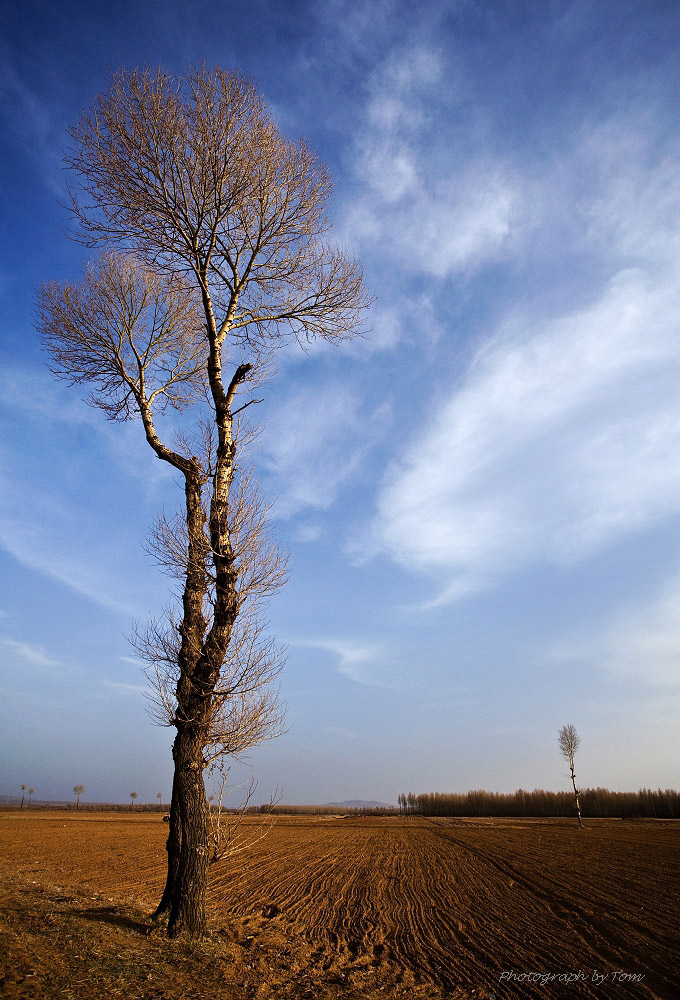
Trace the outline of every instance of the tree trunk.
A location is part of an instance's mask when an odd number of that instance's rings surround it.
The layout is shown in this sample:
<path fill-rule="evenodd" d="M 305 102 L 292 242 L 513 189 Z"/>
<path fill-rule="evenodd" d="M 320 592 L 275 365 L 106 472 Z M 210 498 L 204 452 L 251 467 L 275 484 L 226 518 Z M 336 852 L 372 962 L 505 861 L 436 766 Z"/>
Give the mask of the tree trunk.
<path fill-rule="evenodd" d="M 579 828 L 582 828 L 581 810 L 580 805 L 579 792 L 576 786 L 573 762 L 570 766 L 571 772 L 571 777 L 574 791 L 576 810 L 577 811 L 578 823 Z"/>
<path fill-rule="evenodd" d="M 187 573 L 183 594 L 183 618 L 181 628 L 181 646 L 178 661 L 179 671 L 176 718 L 177 733 L 173 745 L 174 770 L 170 814 L 170 829 L 167 842 L 168 866 L 165 889 L 153 917 L 158 918 L 169 912 L 168 934 L 175 937 L 185 932 L 191 936 L 200 936 L 205 931 L 205 890 L 207 879 L 207 854 L 208 828 L 203 780 L 202 744 L 197 741 L 196 726 L 190 721 L 198 718 L 203 709 L 202 701 L 196 702 L 195 689 L 192 680 L 201 652 L 206 624 L 202 608 L 206 587 L 204 564 L 205 539 L 199 468 L 196 464 L 185 475 L 186 520 L 188 533 Z M 200 849 L 204 846 L 206 851 L 205 874 L 187 859 L 187 855 L 201 858 Z"/>
<path fill-rule="evenodd" d="M 202 937 L 206 930 L 205 902 L 209 861 L 209 827 L 203 773 L 203 741 L 201 737 L 200 728 L 191 723 L 178 730 L 176 761 L 177 803 L 181 833 L 181 844 L 167 932 L 171 938 L 184 934 L 193 938 Z"/>
<path fill-rule="evenodd" d="M 228 515 L 229 495 L 234 469 L 233 420 L 228 408 L 237 385 L 249 372 L 251 365 L 239 366 L 230 384 L 228 397 L 223 392 L 219 369 L 219 353 L 211 348 L 211 359 L 216 366 L 210 377 L 217 412 L 218 442 L 209 518 L 210 543 L 205 535 L 205 516 L 201 500 L 200 467 L 196 458 L 185 472 L 186 521 L 188 532 L 187 570 L 183 593 L 182 641 L 178 659 L 179 675 L 176 692 L 177 704 L 175 722 L 177 734 L 173 747 L 174 771 L 166 887 L 156 912 L 158 916 L 169 910 L 168 933 L 170 937 L 186 936 L 199 939 L 206 931 L 205 902 L 209 861 L 209 817 L 203 777 L 205 744 L 212 697 L 228 647 L 235 619 L 238 613 L 237 580 Z M 207 587 L 205 559 L 211 548 L 215 575 L 215 592 L 212 623 L 207 636 L 203 605 Z"/>
<path fill-rule="evenodd" d="M 180 812 L 179 808 L 178 785 L 175 768 L 173 780 L 170 810 L 170 819 L 168 837 L 166 843 L 166 848 L 168 859 L 168 867 L 165 887 L 160 901 L 156 910 L 153 915 L 153 919 L 158 919 L 170 911 L 175 893 L 181 848 L 181 827 L 179 818 Z M 176 763 L 178 736 L 176 736 L 173 746 L 173 759 Z"/>

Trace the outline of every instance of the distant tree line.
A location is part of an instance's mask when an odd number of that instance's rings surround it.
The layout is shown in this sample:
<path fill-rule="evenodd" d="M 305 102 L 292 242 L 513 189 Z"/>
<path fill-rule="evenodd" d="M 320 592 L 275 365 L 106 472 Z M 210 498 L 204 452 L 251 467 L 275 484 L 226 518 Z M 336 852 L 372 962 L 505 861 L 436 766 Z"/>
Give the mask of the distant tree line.
<path fill-rule="evenodd" d="M 463 793 L 400 794 L 398 798 L 400 814 L 407 815 L 454 817 L 574 817 L 574 795 L 566 791 L 555 792 L 538 789 L 531 791 L 520 789 L 513 793 L 496 793 L 483 790 L 473 790 Z M 613 792 L 602 787 L 580 791 L 581 812 L 583 816 L 597 818 L 644 818 L 673 819 L 680 818 L 680 792 L 669 789 L 641 789 L 636 792 Z"/>
<path fill-rule="evenodd" d="M 82 800 L 79 804 L 62 801 L 42 800 L 38 802 L 33 801 L 31 808 L 35 810 L 47 811 L 60 810 L 68 811 L 77 809 L 82 812 L 103 812 L 107 811 L 120 812 L 130 812 L 130 804 L 124 803 L 83 803 Z M 170 804 L 141 803 L 134 806 L 134 812 L 167 812 Z M 21 808 L 20 803 L 17 807 L 12 803 L 7 803 L 7 807 L 11 808 L 16 807 Z"/>
<path fill-rule="evenodd" d="M 277 804 L 273 806 L 266 804 L 247 810 L 251 812 L 285 815 L 366 815 L 397 815 L 398 811 L 391 807 L 341 807 L 329 805 L 295 805 Z"/>

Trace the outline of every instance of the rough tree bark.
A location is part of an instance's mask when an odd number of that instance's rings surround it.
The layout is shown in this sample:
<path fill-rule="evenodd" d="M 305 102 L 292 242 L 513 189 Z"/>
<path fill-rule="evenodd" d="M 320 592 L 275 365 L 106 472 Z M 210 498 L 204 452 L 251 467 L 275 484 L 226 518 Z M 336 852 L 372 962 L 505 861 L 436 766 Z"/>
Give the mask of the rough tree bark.
<path fill-rule="evenodd" d="M 179 819 L 179 800 L 177 788 L 177 735 L 174 740 L 172 749 L 174 768 L 170 810 L 169 814 L 170 818 L 168 836 L 166 843 L 167 861 L 167 871 L 164 889 L 157 907 L 153 915 L 154 919 L 159 919 L 169 913 L 171 909 L 176 890 L 179 861 L 181 850 L 181 829 Z"/>

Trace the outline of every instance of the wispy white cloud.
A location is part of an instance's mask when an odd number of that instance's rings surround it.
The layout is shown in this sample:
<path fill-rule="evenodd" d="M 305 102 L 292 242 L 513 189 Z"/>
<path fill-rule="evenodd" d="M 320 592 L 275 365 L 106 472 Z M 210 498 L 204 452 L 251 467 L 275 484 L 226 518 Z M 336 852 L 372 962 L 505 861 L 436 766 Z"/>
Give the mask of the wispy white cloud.
<path fill-rule="evenodd" d="M 298 526 L 295 536 L 296 540 L 303 543 L 311 543 L 316 541 L 323 535 L 323 529 L 321 525 L 317 523 L 309 523 Z"/>
<path fill-rule="evenodd" d="M 154 497 L 168 480 L 170 473 L 149 455 L 139 426 L 111 425 L 69 391 L 54 382 L 46 372 L 22 366 L 6 365 L 0 375 L 0 409 L 12 432 L 5 435 L 0 453 L 0 545 L 23 565 L 57 581 L 102 606 L 133 617 L 142 612 L 135 599 L 140 597 L 137 584 L 125 578 L 125 564 L 130 565 L 129 556 L 140 548 L 139 537 L 123 538 L 124 529 L 106 524 L 98 475 L 105 477 L 110 471 L 130 477 L 138 496 Z M 127 497 L 122 479 L 119 494 L 122 502 Z"/>
<path fill-rule="evenodd" d="M 128 697 L 132 696 L 136 697 L 140 695 L 148 695 L 149 691 L 148 687 L 141 685 L 137 685 L 120 682 L 108 681 L 104 683 L 106 687 L 111 689 L 122 696 Z"/>
<path fill-rule="evenodd" d="M 379 687 L 385 686 L 379 668 L 385 656 L 385 649 L 382 643 L 365 643 L 350 639 L 320 638 L 318 639 L 298 639 L 291 641 L 288 645 L 323 650 L 335 655 L 338 659 L 337 671 L 356 683 Z"/>
<path fill-rule="evenodd" d="M 378 300 L 372 308 L 367 321 L 368 329 L 365 336 L 343 342 L 339 349 L 350 356 L 363 358 L 381 352 L 391 351 L 409 344 L 417 344 L 421 347 L 436 344 L 444 332 L 432 295 L 425 291 L 421 293 L 404 296 L 398 294 L 387 296 L 387 302 Z M 377 363 L 371 358 L 370 364 Z"/>
<path fill-rule="evenodd" d="M 423 274 L 439 278 L 469 270 L 498 255 L 513 234 L 521 200 L 513 170 L 492 151 L 484 148 L 474 157 L 459 157 L 452 137 L 433 128 L 431 106 L 440 102 L 444 71 L 442 57 L 436 48 L 411 44 L 393 53 L 372 73 L 364 125 L 357 138 L 355 168 L 360 181 L 353 200 L 346 205 L 346 217 L 341 225 L 349 240 L 370 253 L 378 245 L 382 256 L 396 258 L 404 273 Z M 455 108 L 455 84 L 451 81 L 452 66 L 446 65 L 446 93 Z"/>
<path fill-rule="evenodd" d="M 51 668 L 61 666 L 60 662 L 51 658 L 46 654 L 43 646 L 2 637 L 0 643 L 20 657 L 25 660 L 36 666 L 47 667 Z"/>
<path fill-rule="evenodd" d="M 652 102 L 641 107 L 634 107 L 628 115 L 610 118 L 584 131 L 575 153 L 574 169 L 583 177 L 595 179 L 595 187 L 581 192 L 577 200 L 579 220 L 586 222 L 586 239 L 600 248 L 600 253 L 617 259 L 672 263 L 677 260 L 680 245 L 679 206 L 680 193 L 676 166 L 680 150 L 680 143 L 675 136 L 665 137 L 663 116 L 658 115 Z"/>
<path fill-rule="evenodd" d="M 492 583 L 499 575 L 541 560 L 564 563 L 585 558 L 602 547 L 661 518 L 680 512 L 680 407 L 676 389 L 680 371 L 680 272 L 676 247 L 680 236 L 680 186 L 664 155 L 646 169 L 639 156 L 623 166 L 621 140 L 598 153 L 604 159 L 581 213 L 589 227 L 582 240 L 617 269 L 589 304 L 543 321 L 531 318 L 529 308 L 516 309 L 475 358 L 464 379 L 411 444 L 405 459 L 394 464 L 381 491 L 374 531 L 376 545 L 407 566 L 436 573 L 449 581 L 434 603 L 444 603 Z M 574 168 L 593 157 L 587 140 L 571 161 Z M 610 190 L 610 168 L 615 161 L 623 178 Z"/>
<path fill-rule="evenodd" d="M 34 515 L 27 511 L 27 505 L 16 507 L 17 514 L 4 514 L 0 510 L 0 546 L 20 563 L 30 569 L 55 580 L 95 603 L 129 617 L 139 616 L 144 610 L 127 597 L 131 589 L 114 569 L 116 561 L 111 552 L 105 553 L 106 539 L 94 542 L 86 549 L 81 540 L 76 550 L 71 530 L 55 531 L 59 518 L 54 518 L 54 503 L 51 518 L 43 519 L 35 515 L 38 508 L 34 498 L 29 505 Z M 96 567 L 106 567 L 102 571 Z"/>
<path fill-rule="evenodd" d="M 262 465 L 271 477 L 274 490 L 280 495 L 275 510 L 280 517 L 288 517 L 306 508 L 328 509 L 344 484 L 356 474 L 373 446 L 384 432 L 390 417 L 388 405 L 383 404 L 372 410 L 363 405 L 356 392 L 346 385 L 333 383 L 326 386 L 300 389 L 286 398 L 270 416 L 262 441 Z"/>
<path fill-rule="evenodd" d="M 550 658 L 558 662 L 571 663 L 595 663 L 616 678 L 634 678 L 656 688 L 680 688 L 680 578 L 672 580 L 649 600 L 630 605 L 618 612 L 604 627 L 589 635 L 555 644 L 549 652 Z"/>
<path fill-rule="evenodd" d="M 141 423 L 135 420 L 125 423 L 106 421 L 104 414 L 88 405 L 79 397 L 75 389 L 67 387 L 50 376 L 46 369 L 5 363 L 0 371 L 0 405 L 7 415 L 21 418 L 26 428 L 33 428 L 37 434 L 45 435 L 45 428 L 51 425 L 55 428 L 85 429 L 96 437 L 98 445 L 110 460 L 127 475 L 144 484 L 148 493 L 152 494 L 157 487 L 171 478 L 172 470 L 153 456 L 145 440 Z"/>
<path fill-rule="evenodd" d="M 24 152 L 42 168 L 48 186 L 60 196 L 64 195 L 64 177 L 61 162 L 63 140 L 58 123 L 59 115 L 53 113 L 54 109 L 25 82 L 13 66 L 11 58 L 6 50 L 0 53 L 0 99 L 4 115 Z"/>

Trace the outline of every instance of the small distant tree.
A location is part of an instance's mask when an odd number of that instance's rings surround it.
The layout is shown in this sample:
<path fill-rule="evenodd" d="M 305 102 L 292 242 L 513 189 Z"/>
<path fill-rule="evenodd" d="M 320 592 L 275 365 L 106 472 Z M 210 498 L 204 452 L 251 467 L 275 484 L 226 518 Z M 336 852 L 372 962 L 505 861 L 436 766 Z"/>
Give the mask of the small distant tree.
<path fill-rule="evenodd" d="M 21 805 L 22 810 L 24 806 L 25 791 L 27 787 L 27 785 L 22 783 L 21 788 L 22 794 Z"/>
<path fill-rule="evenodd" d="M 76 808 L 79 809 L 80 796 L 84 793 L 84 786 L 81 784 L 74 786 L 73 791 L 74 795 L 76 795 L 77 800 L 76 804 Z"/>
<path fill-rule="evenodd" d="M 562 727 L 559 732 L 558 741 L 560 752 L 569 765 L 570 769 L 579 828 L 582 828 L 580 801 L 579 797 L 580 793 L 576 785 L 574 767 L 574 756 L 580 745 L 580 739 L 574 726 L 570 724 Z"/>
<path fill-rule="evenodd" d="M 134 803 L 134 802 L 137 798 L 139 794 L 135 792 L 131 792 L 130 795 L 131 800 L 130 804 L 130 808 L 132 811 Z"/>
<path fill-rule="evenodd" d="M 159 804 L 159 807 L 162 807 L 162 793 L 159 791 L 156 796 L 158 800 Z"/>
<path fill-rule="evenodd" d="M 35 789 L 34 788 L 30 788 L 28 789 L 29 795 L 28 807 L 30 807 L 32 801 L 32 797 L 35 791 Z"/>

